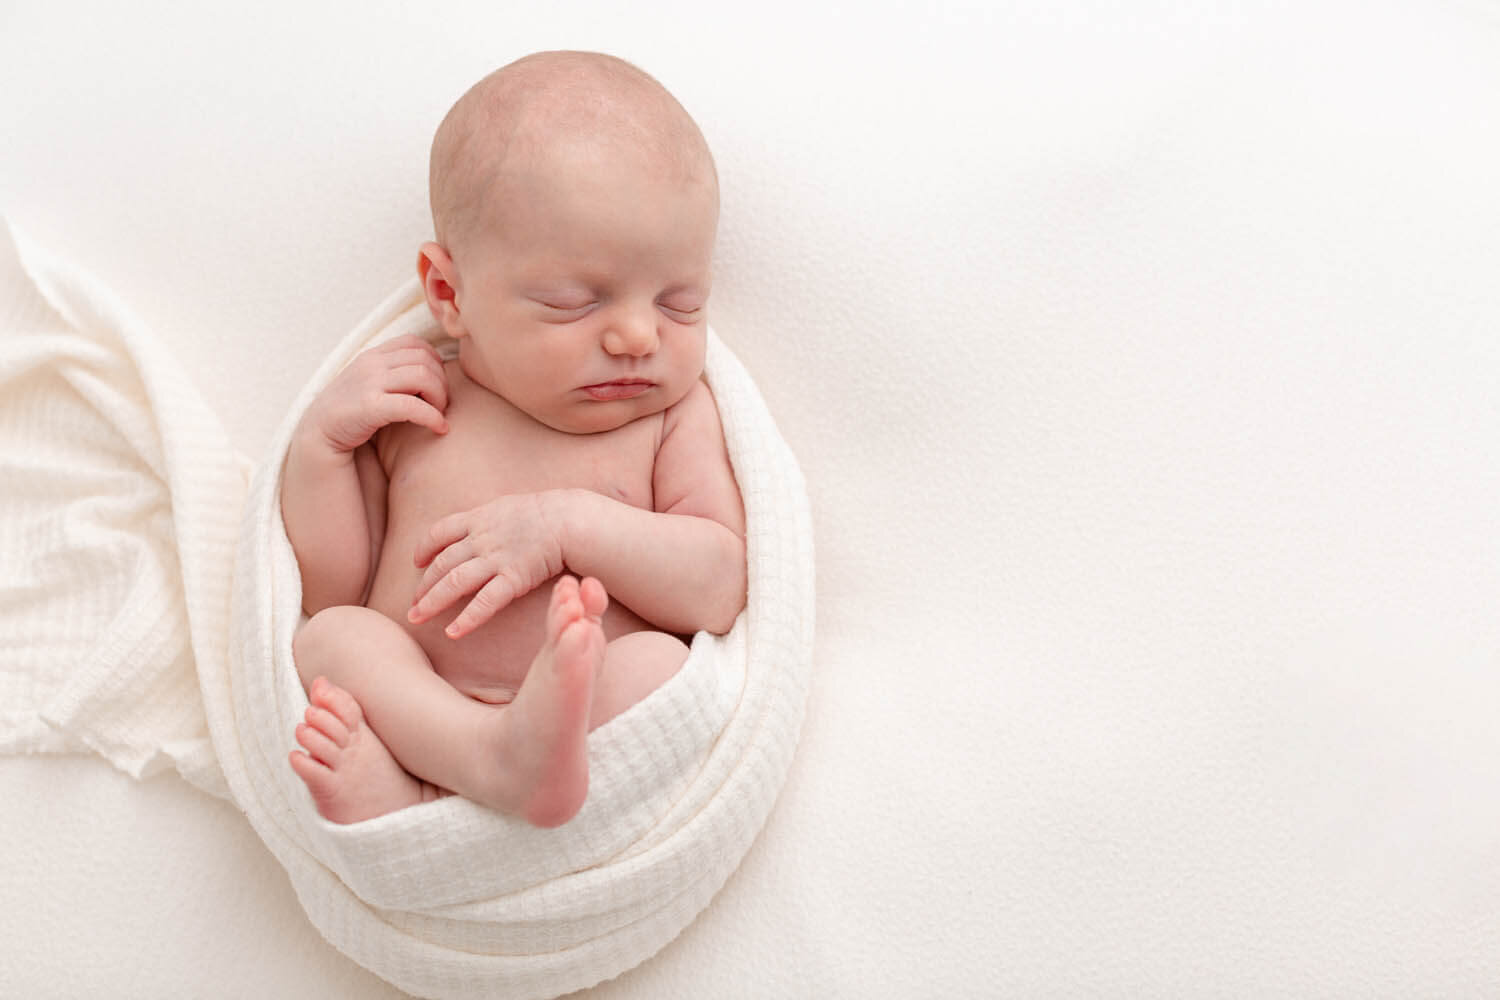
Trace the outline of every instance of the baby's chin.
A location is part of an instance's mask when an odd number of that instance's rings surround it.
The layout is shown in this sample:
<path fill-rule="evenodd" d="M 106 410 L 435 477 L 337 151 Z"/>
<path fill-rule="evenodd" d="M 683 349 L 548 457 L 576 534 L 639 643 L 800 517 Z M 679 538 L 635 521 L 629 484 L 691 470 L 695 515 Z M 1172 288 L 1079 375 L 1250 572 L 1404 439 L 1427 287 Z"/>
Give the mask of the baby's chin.
<path fill-rule="evenodd" d="M 640 419 L 662 413 L 684 397 L 686 392 L 667 393 L 659 386 L 644 395 L 622 400 L 587 400 L 571 403 L 554 411 L 545 413 L 529 413 L 533 418 L 555 430 L 573 434 L 597 434 L 616 430 Z"/>

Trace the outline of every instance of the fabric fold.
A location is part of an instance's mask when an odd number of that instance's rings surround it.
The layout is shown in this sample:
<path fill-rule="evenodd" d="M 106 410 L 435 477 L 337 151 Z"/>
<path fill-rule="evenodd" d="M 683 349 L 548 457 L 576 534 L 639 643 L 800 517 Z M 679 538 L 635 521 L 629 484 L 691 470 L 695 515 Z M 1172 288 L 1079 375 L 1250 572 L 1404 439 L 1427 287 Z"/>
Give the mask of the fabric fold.
<path fill-rule="evenodd" d="M 208 733 L 194 665 L 227 656 L 228 583 L 237 524 L 247 484 L 244 461 L 235 454 L 224 430 L 172 356 L 125 307 L 89 276 L 54 258 L 0 221 L 0 482 L 0 546 L 16 560 L 0 601 L 0 705 L 0 752 L 95 752 L 137 779 L 173 767 L 201 789 L 226 796 Z"/>

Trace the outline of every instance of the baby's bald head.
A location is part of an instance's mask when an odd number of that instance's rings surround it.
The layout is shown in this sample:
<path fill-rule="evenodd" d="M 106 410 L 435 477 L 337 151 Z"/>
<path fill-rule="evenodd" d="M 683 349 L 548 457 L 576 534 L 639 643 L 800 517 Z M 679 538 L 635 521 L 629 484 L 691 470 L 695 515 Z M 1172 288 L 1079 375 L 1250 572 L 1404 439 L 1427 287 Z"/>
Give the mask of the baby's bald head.
<path fill-rule="evenodd" d="M 481 80 L 460 98 L 439 126 L 432 145 L 429 180 L 431 205 L 437 241 L 454 253 L 482 225 L 504 220 L 507 178 L 544 175 L 566 164 L 630 165 L 650 170 L 662 177 L 710 183 L 717 192 L 716 172 L 709 149 L 695 122 L 670 93 L 653 78 L 624 60 L 594 52 L 539 52 L 509 64 Z"/>

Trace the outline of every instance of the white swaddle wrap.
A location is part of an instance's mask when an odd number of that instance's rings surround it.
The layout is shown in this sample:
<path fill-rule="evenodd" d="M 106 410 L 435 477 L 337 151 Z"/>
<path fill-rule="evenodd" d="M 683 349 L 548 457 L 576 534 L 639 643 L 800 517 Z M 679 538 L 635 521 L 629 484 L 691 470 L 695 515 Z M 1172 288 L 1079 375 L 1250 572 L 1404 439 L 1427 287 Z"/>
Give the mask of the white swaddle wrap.
<path fill-rule="evenodd" d="M 236 559 L 228 669 L 199 671 L 214 746 L 232 795 L 288 873 L 311 920 L 329 941 L 356 961 L 406 990 L 425 996 L 550 996 L 591 985 L 640 963 L 677 935 L 719 890 L 761 828 L 786 773 L 801 725 L 810 667 L 814 601 L 810 515 L 801 475 L 747 373 L 711 332 L 705 373 L 716 398 L 747 515 L 748 604 L 728 636 L 696 635 L 686 665 L 666 685 L 589 736 L 590 790 L 582 812 L 558 830 L 541 830 L 454 796 L 343 827 L 323 821 L 286 759 L 307 703 L 292 660 L 291 639 L 300 619 L 300 581 L 279 509 L 280 467 L 299 415 L 338 370 L 365 347 L 401 334 L 437 335 L 414 280 L 383 303 L 332 353 L 293 406 L 250 490 Z"/>

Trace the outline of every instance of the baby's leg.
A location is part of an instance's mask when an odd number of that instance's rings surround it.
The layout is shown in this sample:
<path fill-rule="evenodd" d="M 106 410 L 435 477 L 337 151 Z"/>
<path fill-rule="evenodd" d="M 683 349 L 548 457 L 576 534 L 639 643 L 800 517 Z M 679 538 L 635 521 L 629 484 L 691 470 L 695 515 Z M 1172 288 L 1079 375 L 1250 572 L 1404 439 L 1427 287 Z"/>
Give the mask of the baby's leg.
<path fill-rule="evenodd" d="M 604 665 L 596 684 L 589 722 L 591 731 L 618 715 L 641 700 L 676 674 L 686 660 L 689 651 L 687 646 L 673 635 L 657 631 L 641 631 L 620 636 L 608 644 L 605 654 Z"/>
<path fill-rule="evenodd" d="M 314 616 L 293 638 L 294 659 L 311 704 L 295 735 L 304 750 L 291 752 L 290 765 L 308 786 L 320 814 L 334 822 L 350 824 L 437 797 L 440 789 L 415 777 L 398 762 L 365 708 L 386 703 L 376 690 L 386 684 L 394 694 L 422 685 L 427 678 L 448 686 L 433 674 L 424 652 L 404 630 L 382 614 L 359 606 L 332 607 Z"/>
<path fill-rule="evenodd" d="M 572 817 L 582 804 L 587 788 L 587 731 L 595 677 L 603 660 L 604 640 L 600 620 L 607 599 L 597 581 L 579 582 L 564 576 L 554 588 L 544 644 L 510 706 L 489 705 L 464 696 L 432 671 L 421 649 L 401 626 L 375 611 L 354 607 L 327 608 L 297 634 L 293 650 L 301 677 L 309 684 L 321 676 L 353 695 L 372 734 L 410 775 L 540 825 L 557 825 Z M 387 788 L 381 798 L 398 798 Z M 367 778 L 375 768 L 362 768 Z"/>

